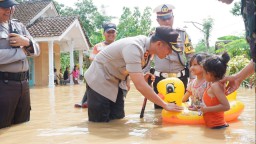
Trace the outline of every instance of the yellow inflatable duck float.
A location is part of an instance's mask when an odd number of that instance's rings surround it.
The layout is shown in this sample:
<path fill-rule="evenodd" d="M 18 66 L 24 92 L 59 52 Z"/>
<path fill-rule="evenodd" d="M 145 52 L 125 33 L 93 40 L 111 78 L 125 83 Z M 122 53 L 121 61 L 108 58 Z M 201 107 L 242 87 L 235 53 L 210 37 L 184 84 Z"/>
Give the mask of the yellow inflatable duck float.
<path fill-rule="evenodd" d="M 185 90 L 183 82 L 180 79 L 176 78 L 168 78 L 159 82 L 157 86 L 159 93 L 158 95 L 166 102 L 170 103 L 174 103 L 179 106 L 183 106 L 184 110 L 181 112 L 173 112 L 167 111 L 163 109 L 162 112 L 162 116 L 163 122 L 173 123 L 180 124 L 204 124 L 203 116 L 200 115 L 199 112 L 195 111 L 191 111 L 186 108 L 185 104 L 182 103 L 182 99 Z M 225 121 L 230 122 L 228 121 L 236 120 L 243 110 L 245 105 L 241 102 L 236 100 L 237 91 L 236 93 L 236 91 L 227 96 L 228 101 L 229 99 L 230 106 L 230 110 L 225 112 Z"/>

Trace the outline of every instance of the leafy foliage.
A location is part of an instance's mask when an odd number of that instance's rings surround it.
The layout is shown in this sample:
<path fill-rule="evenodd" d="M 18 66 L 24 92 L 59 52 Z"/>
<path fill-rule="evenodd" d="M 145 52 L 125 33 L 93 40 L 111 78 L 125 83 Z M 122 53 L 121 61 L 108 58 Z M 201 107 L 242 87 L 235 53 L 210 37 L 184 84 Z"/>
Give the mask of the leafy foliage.
<path fill-rule="evenodd" d="M 69 61 L 70 63 L 70 57 L 69 53 L 61 53 L 60 62 L 61 60 L 61 66 L 62 70 L 65 70 L 67 66 L 68 68 L 70 65 Z"/>
<path fill-rule="evenodd" d="M 203 28 L 205 41 L 206 47 L 208 50 L 209 52 L 210 50 L 209 42 L 210 34 L 211 32 L 213 27 L 214 21 L 212 18 L 206 18 L 208 19 L 204 19 L 203 22 Z"/>
<path fill-rule="evenodd" d="M 197 43 L 195 48 L 196 52 L 197 53 L 202 52 L 211 53 L 215 53 L 214 47 L 209 47 L 209 49 L 206 48 L 206 45 L 204 40 L 203 39 Z"/>
<path fill-rule="evenodd" d="M 81 22 L 82 27 L 85 29 L 87 35 L 88 35 L 90 42 L 94 45 L 99 42 L 102 41 L 103 41 L 101 28 L 103 23 L 111 20 L 113 17 L 106 16 L 99 13 L 97 7 L 93 4 L 92 0 L 83 0 L 76 2 L 74 8 L 68 7 L 63 7 L 58 5 L 58 3 L 56 7 L 62 16 L 69 16 L 74 15 L 79 16 L 79 18 Z"/>
<path fill-rule="evenodd" d="M 232 8 L 231 13 L 236 16 L 240 16 L 241 14 L 241 0 L 240 2 L 236 2 L 234 3 L 234 7 Z"/>
<path fill-rule="evenodd" d="M 241 37 L 231 35 L 227 36 L 219 37 L 218 40 L 236 40 L 241 39 Z"/>
<path fill-rule="evenodd" d="M 228 66 L 228 74 L 230 75 L 234 74 L 238 72 L 246 66 L 250 61 L 251 60 L 249 60 L 242 55 L 238 56 L 236 56 L 231 59 L 228 64 L 229 68 Z"/>
<path fill-rule="evenodd" d="M 65 6 L 56 2 L 54 2 L 55 5 L 60 15 L 65 16 L 78 15 L 80 19 L 82 27 L 84 28 L 89 38 L 90 42 L 94 45 L 104 40 L 104 36 L 102 35 L 103 31 L 102 28 L 102 24 L 105 22 L 110 21 L 114 18 L 112 17 L 103 15 L 99 13 L 97 7 L 93 4 L 92 0 L 81 0 L 76 3 L 74 8 L 69 7 L 65 7 Z M 143 13 L 141 14 L 138 7 L 135 7 L 133 12 L 128 8 L 124 7 L 123 9 L 123 13 L 121 16 L 119 24 L 117 27 L 118 32 L 117 39 L 118 39 L 130 36 L 141 35 L 146 35 L 150 32 L 151 24 L 151 8 L 148 7 L 144 9 Z M 68 53 L 65 53 L 61 54 L 61 64 L 64 68 L 68 65 L 69 61 L 69 57 Z M 90 63 L 88 57 L 85 57 L 84 62 L 85 68 L 88 68 Z M 78 52 L 74 52 L 75 61 L 74 59 L 74 61 L 78 63 Z"/>
<path fill-rule="evenodd" d="M 224 43 L 219 43 L 218 46 L 219 47 L 221 48 L 217 50 L 217 52 L 221 52 L 226 51 L 230 54 L 231 57 L 242 55 L 246 57 L 248 60 L 250 57 L 250 49 L 248 44 L 244 38 L 243 37 L 231 36 L 225 36 L 227 37 L 222 37 L 219 39 L 224 40 L 229 40 L 231 41 L 226 44 Z"/>
<path fill-rule="evenodd" d="M 205 44 L 205 49 L 209 52 L 210 52 L 210 48 L 209 43 L 210 34 L 212 30 L 214 24 L 214 20 L 213 19 L 209 17 L 210 18 L 204 19 L 203 20 L 203 24 L 197 22 L 191 21 L 186 22 L 188 23 L 192 23 L 202 34 L 203 32 L 204 37 L 203 41 L 202 41 L 199 42 L 201 47 L 202 42 Z M 199 48 L 201 49 L 204 47 Z"/>
<path fill-rule="evenodd" d="M 228 64 L 227 75 L 232 75 L 237 73 L 243 69 L 250 61 L 250 60 L 243 55 L 237 55 L 239 56 L 235 56 L 232 58 L 231 59 Z M 253 75 L 243 81 L 242 84 L 243 86 L 250 87 L 253 83 L 255 74 L 253 74 Z"/>
<path fill-rule="evenodd" d="M 147 35 L 150 33 L 151 23 L 152 23 L 150 18 L 151 16 L 151 8 L 148 7 L 144 9 L 144 11 L 142 15 L 141 14 L 138 7 L 136 7 L 135 6 L 133 14 L 132 12 L 129 8 L 125 7 L 123 9 L 123 13 L 120 18 L 119 23 L 118 27 L 117 25 L 118 32 L 117 39 L 121 39 L 121 38 L 133 36 L 140 35 Z"/>

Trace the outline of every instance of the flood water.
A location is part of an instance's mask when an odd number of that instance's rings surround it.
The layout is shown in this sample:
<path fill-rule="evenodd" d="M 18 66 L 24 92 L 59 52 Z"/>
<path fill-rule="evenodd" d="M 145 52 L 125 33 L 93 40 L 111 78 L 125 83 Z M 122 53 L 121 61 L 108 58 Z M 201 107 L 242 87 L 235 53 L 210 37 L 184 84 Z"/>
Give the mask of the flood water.
<path fill-rule="evenodd" d="M 25 123 L 2 129 L 0 129 L 0 144 L 84 144 L 88 143 L 103 144 L 166 144 L 189 144 L 187 143 L 198 144 L 204 143 L 211 144 L 246 144 L 255 143 L 255 93 L 254 89 L 239 89 L 237 98 L 245 104 L 244 112 L 240 115 L 239 120 L 234 122 L 229 123 L 230 127 L 222 130 L 212 130 L 207 128 L 203 125 L 182 125 L 166 124 L 161 121 L 161 110 L 154 110 L 152 102 L 151 104 L 148 100 L 143 120 L 139 118 L 140 112 L 144 97 L 132 86 L 131 90 L 128 94 L 126 99 L 125 106 L 126 117 L 121 120 L 115 120 L 108 123 L 96 123 L 88 122 L 87 109 L 74 108 L 74 104 L 80 101 L 85 91 L 85 85 L 77 85 L 73 86 L 58 86 L 53 89 L 45 87 L 36 87 L 31 89 L 31 102 L 32 108 L 30 121 Z"/>

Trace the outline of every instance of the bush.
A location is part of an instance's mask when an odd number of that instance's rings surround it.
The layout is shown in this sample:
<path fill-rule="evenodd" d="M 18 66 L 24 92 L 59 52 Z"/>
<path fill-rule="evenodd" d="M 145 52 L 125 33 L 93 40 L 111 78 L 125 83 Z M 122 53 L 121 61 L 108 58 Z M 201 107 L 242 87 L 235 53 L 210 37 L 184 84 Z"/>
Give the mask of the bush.
<path fill-rule="evenodd" d="M 237 73 L 245 67 L 250 61 L 249 59 L 245 58 L 245 56 L 241 55 L 240 56 L 236 56 L 232 58 L 231 59 L 228 64 L 227 75 L 232 75 Z M 252 87 L 254 84 L 254 76 L 255 74 L 252 75 L 252 76 L 246 79 L 242 82 L 242 86 L 247 87 Z"/>

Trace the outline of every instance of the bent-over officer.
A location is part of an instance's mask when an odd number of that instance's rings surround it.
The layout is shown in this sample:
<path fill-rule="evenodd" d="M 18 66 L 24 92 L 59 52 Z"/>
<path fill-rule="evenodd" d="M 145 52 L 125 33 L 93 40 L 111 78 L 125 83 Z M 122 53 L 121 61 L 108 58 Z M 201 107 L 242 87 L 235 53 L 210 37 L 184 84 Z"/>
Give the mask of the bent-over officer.
<path fill-rule="evenodd" d="M 102 26 L 104 30 L 103 34 L 105 39 L 105 40 L 99 43 L 94 46 L 92 51 L 90 55 L 90 60 L 93 61 L 96 56 L 99 52 L 107 47 L 107 46 L 115 41 L 117 33 L 116 26 L 115 24 L 110 22 L 107 22 L 102 25 Z M 128 90 L 129 92 L 130 86 L 130 81 L 129 77 L 124 81 L 120 81 L 119 86 L 122 90 L 124 97 L 126 97 Z M 87 96 L 86 91 L 85 93 L 82 100 L 81 104 L 75 104 L 75 107 L 78 107 L 87 108 Z"/>
<path fill-rule="evenodd" d="M 11 126 L 13 124 L 18 124 L 24 122 L 29 121 L 30 117 L 30 112 L 31 108 L 30 101 L 30 95 L 28 79 L 28 73 L 29 67 L 28 63 L 27 56 L 39 56 L 39 46 L 36 44 L 24 25 L 16 21 L 11 20 L 12 15 L 14 12 L 14 6 L 18 4 L 15 0 L 0 0 L 0 116 L 0 128 Z"/>
<path fill-rule="evenodd" d="M 163 59 L 161 59 L 157 56 L 154 56 L 155 70 L 155 80 L 153 84 L 154 91 L 158 94 L 157 85 L 160 80 L 170 77 L 178 77 L 184 84 L 185 88 L 186 88 L 188 81 L 188 77 L 193 78 L 193 76 L 189 74 L 189 67 L 188 65 L 191 58 L 194 55 L 195 51 L 193 47 L 192 46 L 191 41 L 188 35 L 185 31 L 180 29 L 176 29 L 176 30 L 179 34 L 178 40 L 180 44 L 180 49 L 173 49 L 173 52 Z M 170 4 L 161 4 L 154 9 L 154 11 L 157 15 L 157 19 L 156 19 L 160 26 L 167 26 L 171 28 L 173 28 L 173 23 L 174 17 L 173 12 L 174 6 Z M 156 110 L 157 109 L 162 107 L 156 105 L 154 105 Z"/>
<path fill-rule="evenodd" d="M 145 97 L 151 101 L 161 106 L 165 109 L 169 111 L 178 111 L 182 109 L 182 108 L 172 103 L 167 103 L 162 100 L 153 90 L 146 82 L 141 68 L 148 64 L 149 59 L 152 54 L 158 55 L 159 58 L 164 58 L 173 51 L 171 50 L 176 44 L 178 36 L 178 33 L 169 27 L 157 27 L 154 35 L 150 38 L 142 35 L 138 36 L 121 39 L 112 43 L 105 48 L 99 53 L 97 55 L 94 60 L 85 74 L 85 78 L 87 83 L 88 111 L 89 121 L 98 122 L 107 122 L 114 119 L 120 119 L 125 116 L 124 109 L 124 98 L 122 94 L 122 89 L 118 86 L 119 82 L 126 79 L 129 75 L 135 86 L 138 91 Z"/>

